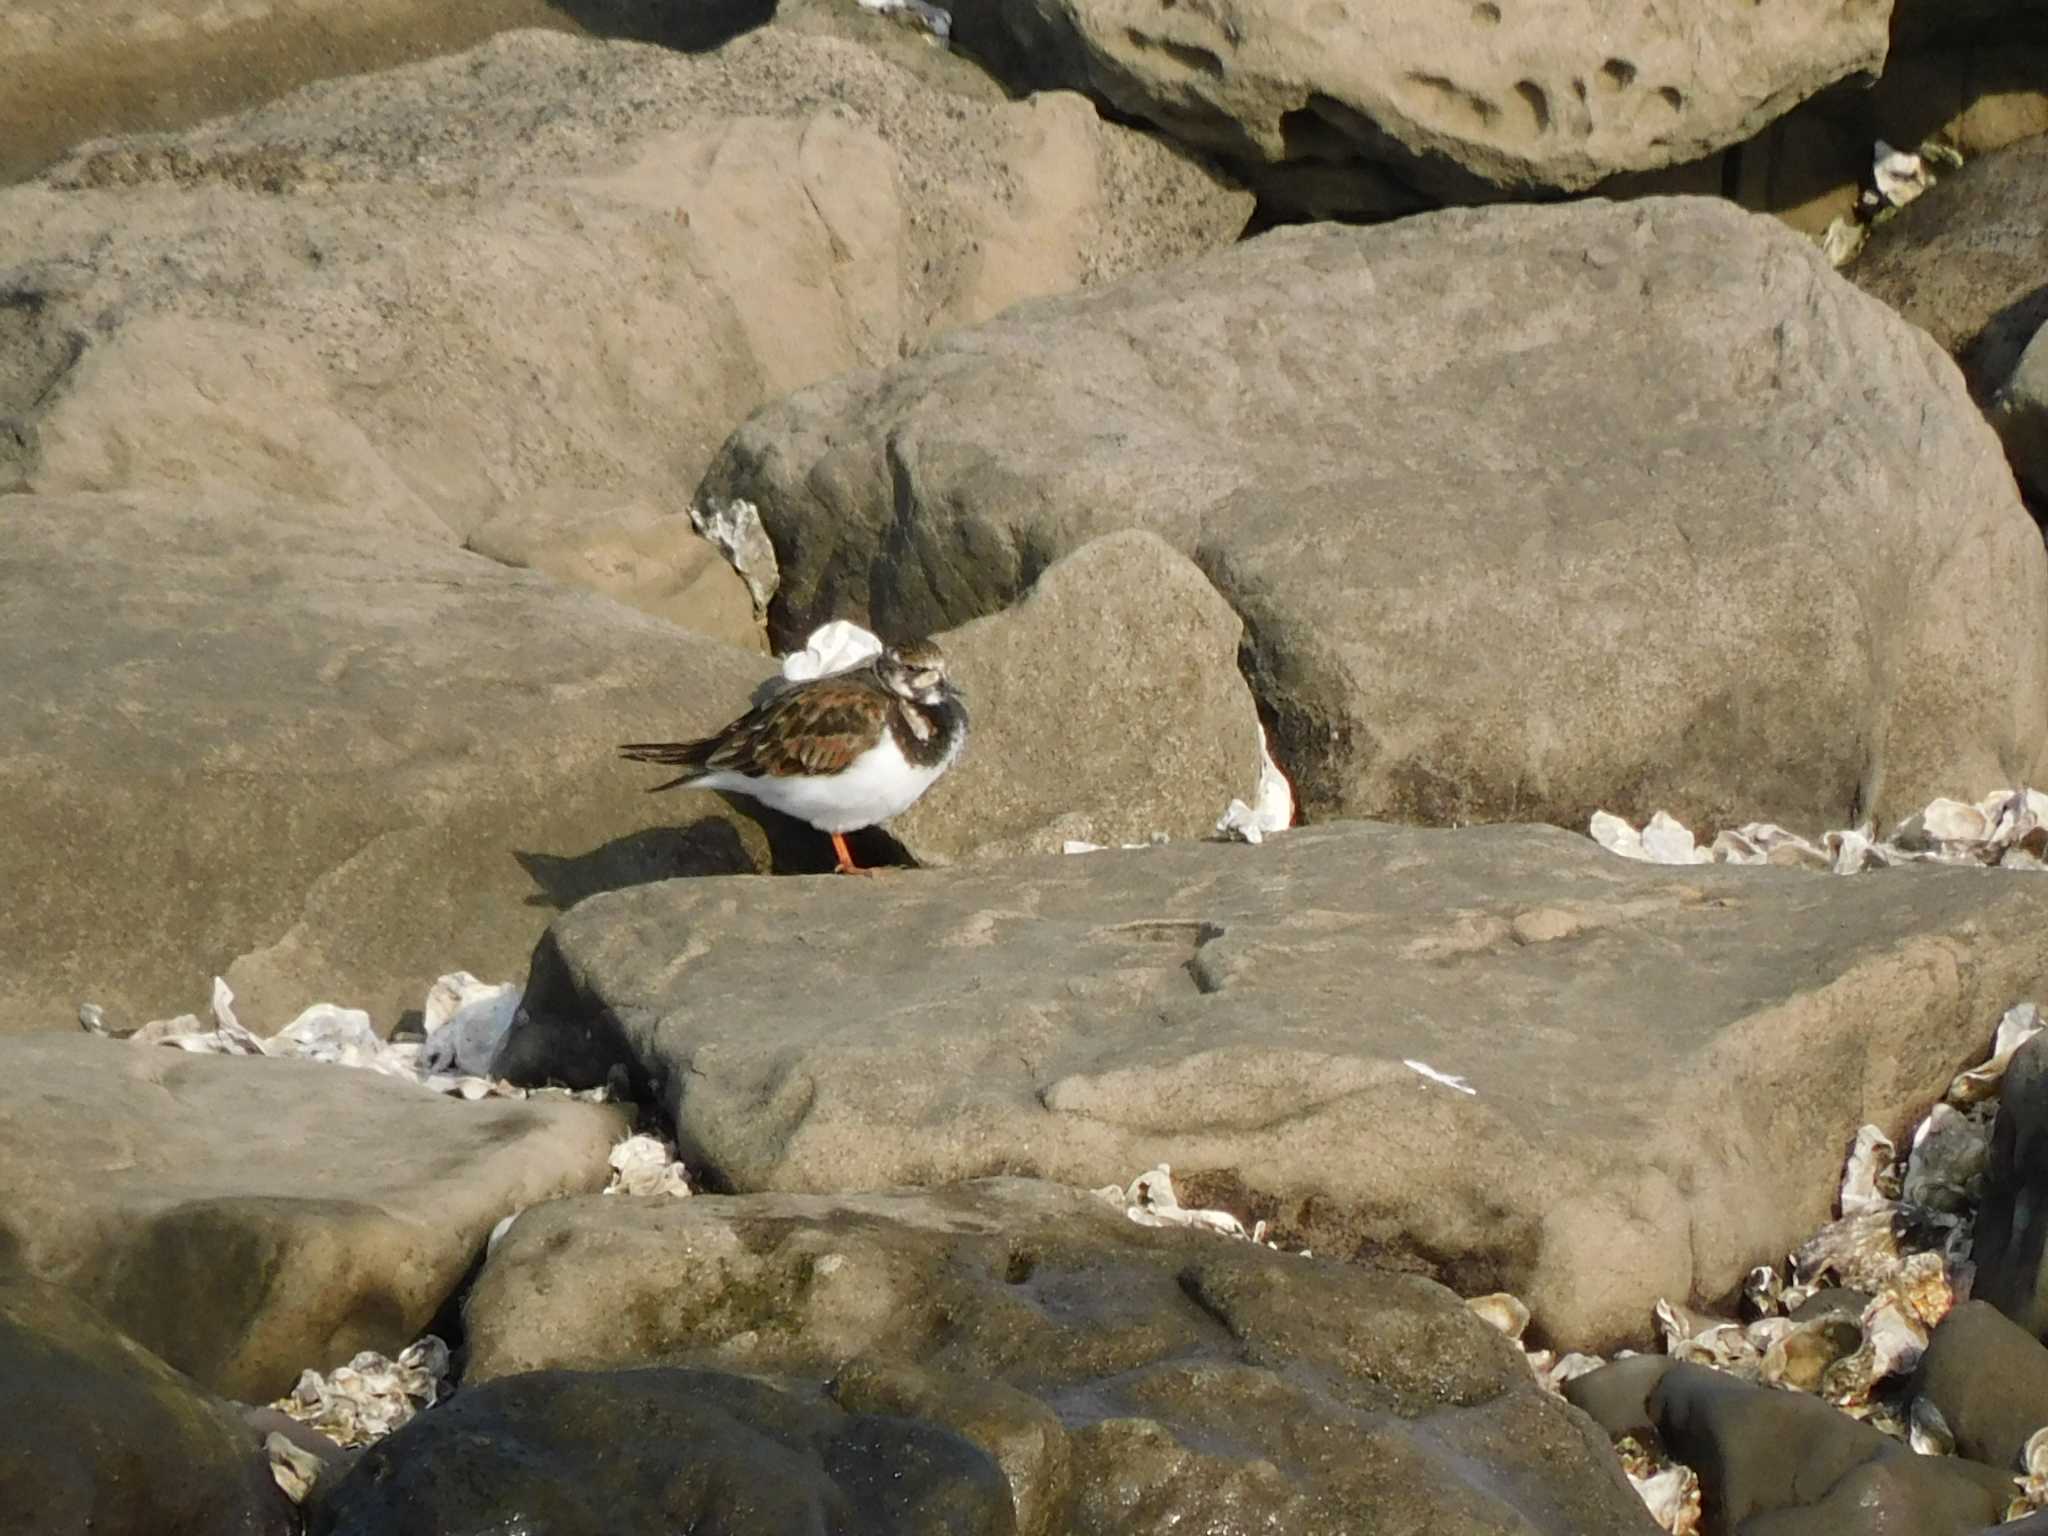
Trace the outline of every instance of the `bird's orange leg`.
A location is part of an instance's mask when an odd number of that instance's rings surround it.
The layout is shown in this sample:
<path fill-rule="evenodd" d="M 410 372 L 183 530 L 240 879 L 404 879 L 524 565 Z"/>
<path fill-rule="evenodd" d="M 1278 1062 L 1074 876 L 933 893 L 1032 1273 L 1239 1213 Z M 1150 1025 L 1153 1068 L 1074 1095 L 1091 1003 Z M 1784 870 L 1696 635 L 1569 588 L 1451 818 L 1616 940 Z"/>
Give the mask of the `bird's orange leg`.
<path fill-rule="evenodd" d="M 859 866 L 854 860 L 842 834 L 836 832 L 829 834 L 838 862 L 836 872 L 843 874 L 874 876 L 877 871 Z"/>

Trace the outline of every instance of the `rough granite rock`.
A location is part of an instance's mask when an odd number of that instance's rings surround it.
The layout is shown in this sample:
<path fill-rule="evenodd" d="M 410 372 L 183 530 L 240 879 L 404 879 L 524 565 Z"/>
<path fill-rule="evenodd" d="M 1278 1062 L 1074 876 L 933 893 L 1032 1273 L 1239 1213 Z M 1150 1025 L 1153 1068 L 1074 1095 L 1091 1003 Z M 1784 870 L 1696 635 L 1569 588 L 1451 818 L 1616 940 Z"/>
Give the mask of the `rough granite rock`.
<path fill-rule="evenodd" d="M 888 830 L 921 865 L 1057 851 L 1068 838 L 1118 846 L 1160 834 L 1178 838 L 1207 835 L 1232 796 L 1250 799 L 1260 772 L 1260 729 L 1254 702 L 1236 665 L 1242 623 L 1197 567 L 1155 536 L 1135 529 L 1092 541 L 1049 567 L 1015 608 L 970 623 L 943 636 L 951 673 L 967 691 L 972 724 L 969 748 L 958 765 Z"/>
<path fill-rule="evenodd" d="M 1891 6 L 1883 0 L 1757 6 L 1729 0 L 1677 9 L 1646 8 L 1613 0 L 1534 0 L 1418 8 L 1391 0 L 1226 0 L 1198 6 L 1159 5 L 1155 0 L 953 0 L 954 37 L 1014 85 L 1088 88 L 1118 111 L 1237 164 L 1267 193 L 1285 198 L 1292 181 L 1315 174 L 1378 178 L 1390 207 L 1419 192 L 1433 200 L 1465 200 L 1540 189 L 1581 190 L 1610 174 L 1684 164 L 1753 135 L 1782 113 L 1838 79 L 1883 67 Z"/>
<path fill-rule="evenodd" d="M 419 1005 L 434 977 L 459 966 L 487 979 L 518 975 L 551 911 L 609 886 L 682 873 L 830 867 L 815 838 L 754 820 L 748 803 L 702 799 L 685 822 L 612 753 L 658 720 L 671 731 L 712 730 L 744 706 L 764 661 L 530 572 L 515 571 L 355 509 L 262 498 L 158 496 L 9 497 L 0 555 L 0 798 L 0 888 L 10 892 L 8 965 L 0 968 L 0 1032 L 75 1028 L 79 1003 L 97 1001 L 122 1025 L 205 1007 L 209 975 L 226 975 L 252 1028 L 268 1035 L 316 1000 L 366 1008 L 383 1028 Z"/>
<path fill-rule="evenodd" d="M 1655 1530 L 1593 1425 L 1540 1390 L 1517 1349 L 1447 1291 L 1424 1280 L 1196 1232 L 1139 1227 L 1093 1194 L 1005 1178 L 918 1194 L 560 1201 L 521 1216 L 495 1249 L 466 1305 L 471 1381 L 519 1383 L 532 1368 L 664 1363 L 829 1382 L 842 1409 L 933 1422 L 978 1444 L 998 1462 L 1012 1492 L 1019 1536 L 1149 1536 L 1179 1531 L 1327 1533 L 1392 1529 L 1455 1536 L 1510 1531 L 1576 1536 Z"/>
<path fill-rule="evenodd" d="M 1914 1380 L 1915 1396 L 1930 1398 L 1955 1436 L 1957 1453 L 2009 1473 L 2019 1468 L 2027 1439 L 2048 1424 L 2048 1348 L 1984 1300 L 1974 1298 L 1955 1307 L 1933 1331 Z"/>
<path fill-rule="evenodd" d="M 2048 1224 L 2037 1216 L 2044 1188 L 2048 1188 L 2048 1041 L 2037 1037 L 2016 1051 L 2004 1080 L 1971 1255 L 1977 1267 L 1971 1292 L 2037 1337 L 2048 1337 Z"/>
<path fill-rule="evenodd" d="M 2001 1515 L 2012 1490 L 2011 1478 L 1968 1460 L 1919 1455 L 1815 1395 L 1766 1388 L 1700 1365 L 1677 1362 L 1663 1376 L 1649 1398 L 1659 1435 L 1672 1456 L 1697 1471 L 1702 1485 L 1703 1536 L 1875 1536 L 1878 1532 L 1911 1531 L 1917 1536 L 1967 1536 Z"/>
<path fill-rule="evenodd" d="M 1508 1288 L 1528 1300 L 1544 1342 L 1581 1348 L 1642 1339 L 1656 1297 L 1716 1299 L 1827 1220 L 1844 1149 L 1866 1119 L 1899 1137 L 1959 1068 L 1983 1058 L 1994 1023 L 2048 968 L 2048 885 L 2009 872 L 1916 868 L 1848 879 L 1798 870 L 1636 865 L 1555 828 L 1505 827 L 1442 831 L 1345 824 L 1300 828 L 1255 848 L 1196 843 L 849 881 L 666 882 L 594 897 L 555 921 L 534 960 L 527 1023 L 512 1032 L 523 1073 L 600 1076 L 615 1059 L 643 1069 L 676 1125 L 685 1157 L 719 1189 L 841 1192 L 1015 1171 L 1093 1188 L 1169 1161 L 1191 1203 L 1225 1204 L 1324 1254 L 1390 1261 L 1444 1278 L 1464 1295 Z M 1469 1080 L 1470 1095 L 1420 1074 L 1408 1061 Z"/>
<path fill-rule="evenodd" d="M 152 1355 L 62 1288 L 12 1273 L 0 1276 L 0 1529 L 29 1536 L 284 1536 L 297 1528 L 290 1509 L 268 1472 L 256 1437 L 231 1409 Z"/>
<path fill-rule="evenodd" d="M 890 371 L 847 374 L 761 410 L 726 443 L 701 492 L 756 501 L 782 561 L 770 632 L 785 641 L 826 616 L 866 616 L 886 630 L 940 630 L 1009 603 L 1048 560 L 1107 530 L 1148 527 L 1197 560 L 1247 623 L 1246 669 L 1306 813 L 1438 821 L 1547 820 L 1578 827 L 1599 807 L 1642 819 L 1661 806 L 1696 827 L 1765 817 L 1808 829 L 1904 816 L 1930 799 L 2039 776 L 2048 735 L 2048 562 L 1995 440 L 1939 348 L 1834 274 L 1814 247 L 1770 221 L 1703 198 L 1441 212 L 1370 229 L 1280 230 L 1170 273 L 1032 305 L 936 340 Z"/>
<path fill-rule="evenodd" d="M 742 1536 L 1015 1536 L 1007 1492 L 991 1459 L 957 1434 L 894 1417 L 846 1411 L 806 1394 L 720 1372 L 653 1369 L 588 1373 L 548 1371 L 504 1378 L 465 1390 L 373 1447 L 337 1483 L 319 1485 L 309 1520 L 310 1536 L 477 1536 L 506 1531 L 545 1531 L 550 1536 L 610 1536 L 619 1532 L 690 1531 Z"/>
<path fill-rule="evenodd" d="M 529 492 L 639 494 L 674 512 L 724 435 L 756 404 L 843 369 L 888 363 L 938 329 L 986 317 L 1015 300 L 1113 277 L 1234 239 L 1250 201 L 1157 140 L 1108 123 L 1071 93 L 992 103 L 946 93 L 852 41 L 769 27 L 705 56 L 535 32 L 509 33 L 457 57 L 309 87 L 267 107 L 179 134 L 86 144 L 35 183 L 0 191 L 0 415 L 0 481 L 48 491 L 227 484 L 348 502 L 466 528 Z"/>
<path fill-rule="evenodd" d="M 9 1084 L 9 1112 L 0 1119 L 0 1165 L 8 1169 L 8 1198 L 0 1213 L 0 1251 L 30 1275 L 69 1287 L 136 1341 L 212 1390 L 258 1403 L 288 1390 L 303 1368 L 328 1369 L 367 1348 L 394 1354 L 423 1331 L 475 1262 L 497 1220 L 538 1201 L 603 1187 L 610 1147 L 628 1126 L 618 1107 L 548 1101 L 463 1101 L 364 1070 L 299 1060 L 202 1055 L 77 1035 L 0 1039 L 0 1078 Z"/>

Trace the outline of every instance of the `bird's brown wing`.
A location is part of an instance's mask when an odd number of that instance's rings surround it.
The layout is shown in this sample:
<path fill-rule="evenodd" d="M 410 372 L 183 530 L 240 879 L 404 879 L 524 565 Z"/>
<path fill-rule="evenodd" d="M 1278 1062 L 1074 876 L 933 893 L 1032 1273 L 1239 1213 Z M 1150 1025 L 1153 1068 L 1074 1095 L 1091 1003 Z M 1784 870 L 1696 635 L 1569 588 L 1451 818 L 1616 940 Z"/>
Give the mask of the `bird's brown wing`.
<path fill-rule="evenodd" d="M 727 731 L 705 762 L 706 771 L 731 771 L 758 778 L 832 774 L 846 770 L 859 755 L 876 745 L 887 725 L 886 700 L 861 673 L 832 675 L 787 690 L 756 708 Z"/>
<path fill-rule="evenodd" d="M 684 767 L 690 771 L 655 788 L 659 790 L 686 784 L 709 773 L 731 772 L 757 778 L 831 774 L 844 770 L 862 753 L 875 745 L 886 726 L 886 700 L 865 672 L 858 671 L 821 678 L 786 689 L 747 713 L 715 736 L 692 742 L 628 744 L 619 751 L 632 760 Z"/>

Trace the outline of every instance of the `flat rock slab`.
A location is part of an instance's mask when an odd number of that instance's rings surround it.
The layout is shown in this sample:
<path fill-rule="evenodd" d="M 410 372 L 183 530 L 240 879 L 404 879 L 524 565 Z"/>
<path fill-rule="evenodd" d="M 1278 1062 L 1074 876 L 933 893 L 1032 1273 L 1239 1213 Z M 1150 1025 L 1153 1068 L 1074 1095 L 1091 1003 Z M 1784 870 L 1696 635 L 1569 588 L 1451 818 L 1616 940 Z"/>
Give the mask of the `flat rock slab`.
<path fill-rule="evenodd" d="M 466 1304 L 471 1381 L 484 1393 L 536 1379 L 527 1371 L 662 1363 L 828 1385 L 841 1410 L 916 1421 L 979 1445 L 1003 1471 L 1020 1536 L 1161 1536 L 1178 1531 L 1331 1533 L 1385 1529 L 1462 1536 L 1511 1531 L 1575 1536 L 1655 1530 L 1594 1425 L 1538 1388 L 1518 1349 L 1443 1288 L 1421 1278 L 1280 1252 L 1205 1232 L 1141 1227 L 1094 1195 L 1030 1180 L 994 1179 L 925 1193 L 568 1200 L 524 1214 L 495 1248 Z"/>
<path fill-rule="evenodd" d="M 618 1108 L 574 1102 L 451 1099 L 372 1072 L 289 1059 L 217 1057 L 80 1036 L 0 1039 L 0 1079 L 8 1083 L 6 1113 L 0 1116 L 0 1166 L 8 1170 L 8 1199 L 0 1214 L 0 1259 L 75 1291 L 132 1338 L 212 1390 L 257 1403 L 282 1394 L 304 1368 L 329 1369 L 367 1348 L 394 1354 L 421 1333 L 464 1277 L 499 1219 L 536 1202 L 603 1186 L 610 1147 L 627 1125 Z"/>
<path fill-rule="evenodd" d="M 1011 603 L 1048 560 L 1104 532 L 1145 527 L 1195 559 L 1246 622 L 1245 669 L 1307 813 L 1449 823 L 1544 820 L 1579 828 L 1596 808 L 1716 827 L 1761 817 L 1809 830 L 1903 817 L 1935 798 L 2038 777 L 2048 730 L 2048 561 L 1993 433 L 1930 338 L 1843 281 L 1806 239 L 1714 199 L 1443 211 L 1364 230 L 1327 225 L 1279 230 L 1172 270 L 1013 309 L 989 324 L 944 335 L 885 371 L 848 373 L 760 410 L 728 440 L 699 493 L 756 502 L 783 569 L 770 627 L 785 642 L 826 618 L 867 616 L 883 632 L 940 630 Z"/>
<path fill-rule="evenodd" d="M 1169 1161 L 1191 1202 L 1228 1203 L 1320 1252 L 1397 1263 L 1443 1277 L 1463 1294 L 1510 1289 L 1528 1299 L 1548 1342 L 1601 1347 L 1644 1338 L 1655 1299 L 1720 1298 L 1757 1262 L 1780 1256 L 1827 1218 L 1845 1147 L 1864 1120 L 1898 1135 L 1961 1066 L 1983 1057 L 1998 1015 L 2048 974 L 2048 884 L 2008 872 L 1920 868 L 1847 878 L 1780 869 L 1662 868 L 1617 860 L 1577 834 L 1524 826 L 1442 831 L 1342 823 L 1295 830 L 1256 848 L 1201 843 L 855 881 L 668 882 L 598 896 L 557 919 L 536 956 L 516 1046 L 528 1072 L 602 1073 L 615 1055 L 649 1074 L 690 1159 L 724 1189 L 838 1192 L 1020 1172 L 1093 1188 Z M 1473 1093 L 1430 1079 L 1407 1062 L 1465 1079 Z"/>

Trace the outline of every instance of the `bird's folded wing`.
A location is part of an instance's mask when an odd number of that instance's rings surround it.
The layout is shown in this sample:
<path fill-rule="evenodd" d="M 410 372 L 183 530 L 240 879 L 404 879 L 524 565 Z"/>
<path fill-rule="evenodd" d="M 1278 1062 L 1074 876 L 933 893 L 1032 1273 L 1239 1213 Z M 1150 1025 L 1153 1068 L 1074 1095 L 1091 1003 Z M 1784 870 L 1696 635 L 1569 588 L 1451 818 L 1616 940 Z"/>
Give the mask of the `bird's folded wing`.
<path fill-rule="evenodd" d="M 833 774 L 846 770 L 860 755 L 877 744 L 887 724 L 887 703 L 872 687 L 852 677 L 826 677 L 775 696 L 737 721 L 704 763 L 708 772 L 727 771 L 758 778 Z"/>

